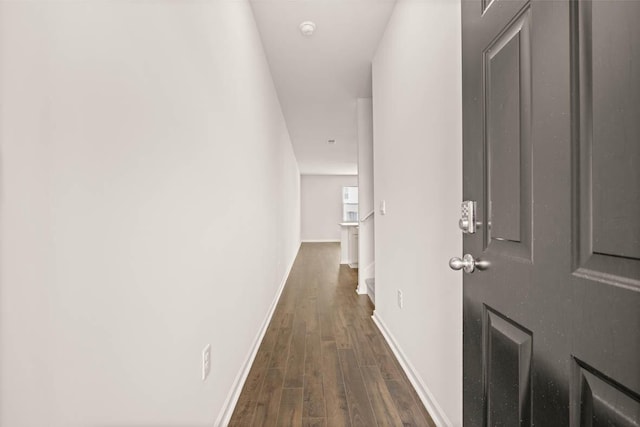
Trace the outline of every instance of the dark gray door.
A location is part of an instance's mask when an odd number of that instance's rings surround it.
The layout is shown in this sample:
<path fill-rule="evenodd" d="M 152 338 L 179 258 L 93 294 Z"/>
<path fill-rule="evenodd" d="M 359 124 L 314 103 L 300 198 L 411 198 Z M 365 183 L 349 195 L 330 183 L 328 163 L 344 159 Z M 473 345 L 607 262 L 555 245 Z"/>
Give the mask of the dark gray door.
<path fill-rule="evenodd" d="M 478 201 L 478 231 L 464 236 L 464 252 L 489 263 L 488 269 L 464 275 L 464 418 L 466 426 L 640 426 L 640 1 L 574 1 L 462 0 L 463 53 L 464 199 Z"/>

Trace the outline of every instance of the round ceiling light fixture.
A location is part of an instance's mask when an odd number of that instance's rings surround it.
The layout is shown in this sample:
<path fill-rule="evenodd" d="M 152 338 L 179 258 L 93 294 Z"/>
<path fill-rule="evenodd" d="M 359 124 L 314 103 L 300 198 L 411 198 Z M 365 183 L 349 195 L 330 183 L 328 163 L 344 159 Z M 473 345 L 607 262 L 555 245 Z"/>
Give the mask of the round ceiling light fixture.
<path fill-rule="evenodd" d="M 316 27 L 315 23 L 311 21 L 305 21 L 300 24 L 299 28 L 301 32 L 303 35 L 308 37 L 312 35 L 315 31 Z"/>

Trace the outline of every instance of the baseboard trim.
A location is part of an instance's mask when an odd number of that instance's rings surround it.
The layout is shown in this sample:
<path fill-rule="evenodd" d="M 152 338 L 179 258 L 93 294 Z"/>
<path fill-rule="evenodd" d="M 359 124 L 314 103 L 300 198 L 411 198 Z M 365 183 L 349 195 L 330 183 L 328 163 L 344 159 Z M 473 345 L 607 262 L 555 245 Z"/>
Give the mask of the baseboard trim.
<path fill-rule="evenodd" d="M 373 304 L 375 305 L 375 290 L 371 288 L 371 287 L 367 285 L 367 289 L 366 293 Z"/>
<path fill-rule="evenodd" d="M 299 248 L 289 265 L 274 298 L 261 327 L 251 347 L 248 355 L 232 386 L 229 394 L 224 404 L 214 425 L 215 427 L 227 426 L 229 423 L 245 382 L 247 378 L 256 356 L 261 343 L 263 339 L 288 278 L 300 248 Z"/>
<path fill-rule="evenodd" d="M 453 425 L 440 406 L 428 388 L 424 383 L 411 363 L 398 344 L 380 316 L 374 311 L 372 318 L 378 328 L 389 345 L 404 371 L 433 420 L 438 427 L 449 427 Z"/>
<path fill-rule="evenodd" d="M 302 243 L 339 243 L 341 242 L 340 239 L 312 239 L 308 240 L 302 240 Z"/>
<path fill-rule="evenodd" d="M 363 268 L 359 268 L 358 275 L 358 294 L 368 294 L 367 286 L 365 282 L 367 278 L 370 278 L 375 276 L 374 266 L 376 261 L 373 261 Z"/>

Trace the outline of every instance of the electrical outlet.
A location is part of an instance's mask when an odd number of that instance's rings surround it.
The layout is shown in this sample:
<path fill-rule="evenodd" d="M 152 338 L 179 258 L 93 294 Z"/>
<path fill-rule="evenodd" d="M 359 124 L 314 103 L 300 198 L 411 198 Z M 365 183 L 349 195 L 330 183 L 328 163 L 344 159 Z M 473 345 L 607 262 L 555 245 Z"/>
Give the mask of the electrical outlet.
<path fill-rule="evenodd" d="M 386 215 L 386 200 L 381 200 L 380 205 L 380 214 L 382 215 Z"/>
<path fill-rule="evenodd" d="M 210 372 L 211 366 L 211 348 L 210 344 L 207 344 L 203 350 L 202 353 L 202 379 L 204 382 L 207 378 Z"/>
<path fill-rule="evenodd" d="M 397 301 L 399 308 L 403 309 L 403 294 L 401 290 L 397 290 Z"/>

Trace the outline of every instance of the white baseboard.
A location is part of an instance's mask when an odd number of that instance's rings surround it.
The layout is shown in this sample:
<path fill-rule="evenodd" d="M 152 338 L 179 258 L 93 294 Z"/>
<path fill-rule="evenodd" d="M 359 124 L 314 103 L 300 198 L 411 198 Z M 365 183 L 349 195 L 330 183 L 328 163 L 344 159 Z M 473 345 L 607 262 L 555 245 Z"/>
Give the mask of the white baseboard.
<path fill-rule="evenodd" d="M 371 278 L 375 276 L 375 272 L 374 268 L 375 264 L 375 260 L 363 268 L 359 268 L 358 277 L 358 294 L 368 294 L 367 287 L 365 281 L 367 278 Z"/>
<path fill-rule="evenodd" d="M 302 243 L 340 243 L 340 239 L 310 239 L 308 240 L 302 240 Z"/>
<path fill-rule="evenodd" d="M 438 427 L 450 427 L 453 425 L 440 406 L 428 388 L 424 383 L 413 366 L 397 343 L 388 329 L 375 310 L 372 317 L 374 322 L 386 340 L 417 393 L 425 407 Z"/>
<path fill-rule="evenodd" d="M 227 426 L 229 423 L 245 382 L 247 378 L 260 346 L 275 310 L 298 253 L 298 250 L 289 265 L 274 298 L 261 327 L 251 347 L 248 355 L 232 386 L 229 394 L 224 404 L 214 425 L 216 427 Z"/>
<path fill-rule="evenodd" d="M 367 283 L 366 289 L 366 293 L 369 297 L 372 303 L 375 305 L 375 289 L 371 288 Z"/>

